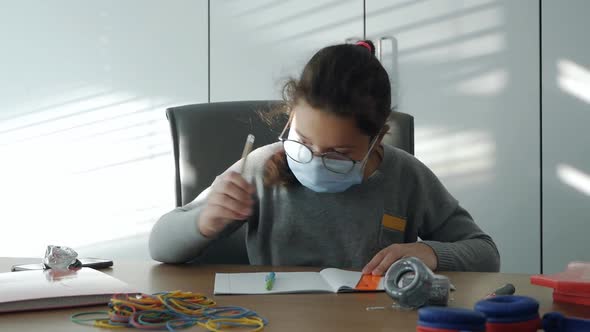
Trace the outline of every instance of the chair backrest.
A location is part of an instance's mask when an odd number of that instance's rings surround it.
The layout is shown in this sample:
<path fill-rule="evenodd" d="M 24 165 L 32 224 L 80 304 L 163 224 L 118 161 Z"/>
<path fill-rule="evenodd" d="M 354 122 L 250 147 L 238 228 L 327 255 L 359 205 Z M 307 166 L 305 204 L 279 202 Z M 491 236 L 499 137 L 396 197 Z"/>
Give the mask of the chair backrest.
<path fill-rule="evenodd" d="M 280 120 L 274 125 L 270 126 L 256 113 L 265 111 L 280 105 L 281 101 L 237 101 L 228 102 L 197 104 L 170 108 L 166 111 L 172 133 L 175 168 L 176 205 L 181 206 L 190 202 L 202 191 L 208 187 L 215 178 L 240 158 L 246 136 L 251 132 L 256 138 L 255 147 L 276 142 L 285 124 L 286 119 Z M 203 263 L 230 264 L 249 264 L 245 243 L 245 226 L 241 228 L 230 236 L 213 243 L 197 261 Z M 385 136 L 384 142 L 414 154 L 414 125 L 412 116 L 404 113 L 394 112 L 389 122 L 390 134 Z"/>

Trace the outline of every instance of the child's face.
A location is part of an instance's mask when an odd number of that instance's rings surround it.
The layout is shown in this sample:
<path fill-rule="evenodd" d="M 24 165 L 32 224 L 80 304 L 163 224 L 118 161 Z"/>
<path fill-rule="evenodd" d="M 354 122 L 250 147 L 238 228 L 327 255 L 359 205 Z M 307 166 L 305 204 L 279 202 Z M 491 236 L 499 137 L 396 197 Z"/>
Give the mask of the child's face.
<path fill-rule="evenodd" d="M 294 116 L 292 120 L 291 129 L 295 131 L 301 142 L 312 148 L 313 151 L 318 154 L 333 151 L 335 151 L 346 155 L 352 159 L 358 161 L 363 159 L 367 153 L 370 143 L 370 137 L 364 134 L 356 127 L 355 120 L 352 118 L 343 117 L 316 109 L 303 102 L 299 102 L 293 109 Z"/>

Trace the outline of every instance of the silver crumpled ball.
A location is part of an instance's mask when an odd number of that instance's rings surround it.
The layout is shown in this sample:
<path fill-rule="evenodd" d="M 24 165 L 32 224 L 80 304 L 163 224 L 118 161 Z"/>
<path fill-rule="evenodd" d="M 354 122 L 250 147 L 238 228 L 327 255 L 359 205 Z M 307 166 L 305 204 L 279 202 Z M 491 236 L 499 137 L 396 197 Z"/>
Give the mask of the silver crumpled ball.
<path fill-rule="evenodd" d="M 52 269 L 57 270 L 67 270 L 71 265 L 77 261 L 78 253 L 71 248 L 63 246 L 48 245 L 43 262 L 46 266 Z"/>

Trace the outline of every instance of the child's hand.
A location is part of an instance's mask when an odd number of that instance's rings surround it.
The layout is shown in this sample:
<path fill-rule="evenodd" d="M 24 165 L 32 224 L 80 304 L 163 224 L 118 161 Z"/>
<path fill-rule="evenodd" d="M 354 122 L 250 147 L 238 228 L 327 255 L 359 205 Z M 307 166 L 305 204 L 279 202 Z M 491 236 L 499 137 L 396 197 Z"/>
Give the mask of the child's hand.
<path fill-rule="evenodd" d="M 424 243 L 416 242 L 417 243 L 395 244 L 391 245 L 385 248 L 375 255 L 375 257 L 363 268 L 362 273 L 364 274 L 383 275 L 393 263 L 402 258 L 411 256 L 416 257 L 423 261 L 433 272 L 437 267 L 437 257 L 432 248 Z"/>
<path fill-rule="evenodd" d="M 216 236 L 230 223 L 235 220 L 245 220 L 252 214 L 254 201 L 252 196 L 255 192 L 255 187 L 249 183 L 237 172 L 228 172 L 217 178 L 212 186 L 207 202 L 200 215 L 198 226 L 200 233 L 206 237 L 212 238 Z"/>

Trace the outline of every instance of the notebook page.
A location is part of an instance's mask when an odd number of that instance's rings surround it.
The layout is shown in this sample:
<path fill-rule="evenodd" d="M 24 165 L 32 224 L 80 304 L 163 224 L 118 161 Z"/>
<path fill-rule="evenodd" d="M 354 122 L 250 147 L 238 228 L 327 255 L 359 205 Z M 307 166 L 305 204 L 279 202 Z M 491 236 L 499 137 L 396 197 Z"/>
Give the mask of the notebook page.
<path fill-rule="evenodd" d="M 318 272 L 277 272 L 275 281 L 272 290 L 266 290 L 266 285 L 265 278 L 268 273 L 217 273 L 215 277 L 214 295 L 233 294 L 275 294 L 298 293 L 320 293 L 333 292 L 332 288 L 322 277 Z"/>
<path fill-rule="evenodd" d="M 328 268 L 321 271 L 320 273 L 322 276 L 331 287 L 334 292 L 345 292 L 358 291 L 355 289 L 362 276 L 362 272 L 350 271 L 333 268 Z M 377 290 L 384 290 L 383 285 L 383 279 L 381 279 L 378 285 Z"/>

